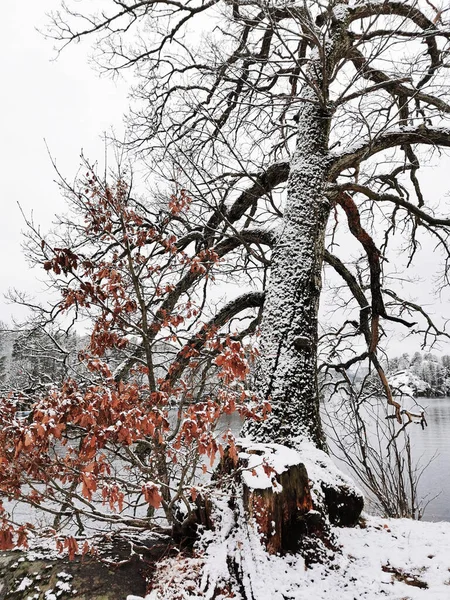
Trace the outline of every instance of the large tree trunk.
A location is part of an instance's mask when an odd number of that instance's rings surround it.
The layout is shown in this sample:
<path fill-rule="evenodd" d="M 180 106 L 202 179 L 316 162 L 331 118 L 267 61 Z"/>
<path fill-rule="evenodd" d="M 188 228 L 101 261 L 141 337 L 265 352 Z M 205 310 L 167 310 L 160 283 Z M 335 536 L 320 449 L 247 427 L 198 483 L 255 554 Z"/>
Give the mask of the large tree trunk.
<path fill-rule="evenodd" d="M 334 13 L 330 28 L 322 46 L 324 54 L 315 60 L 310 60 L 306 75 L 307 81 L 298 95 L 302 103 L 298 116 L 298 137 L 296 149 L 291 162 L 286 204 L 282 226 L 272 258 L 271 275 L 266 297 L 261 330 L 261 393 L 271 403 L 272 411 L 268 419 L 261 423 L 249 424 L 247 431 L 258 441 L 275 442 L 293 447 L 298 445 L 299 438 L 308 439 L 320 449 L 326 450 L 326 443 L 320 419 L 317 373 L 318 317 L 326 226 L 331 207 L 325 196 L 325 187 L 329 179 L 329 134 L 333 108 L 328 97 L 328 85 L 335 66 L 348 48 L 345 5 L 340 4 L 340 10 Z"/>
<path fill-rule="evenodd" d="M 327 170 L 327 153 L 329 126 L 329 116 L 325 114 L 312 90 L 308 88 L 302 93 L 305 101 L 299 113 L 299 134 L 297 148 L 292 161 L 288 186 L 288 194 L 283 226 L 273 253 L 270 283 L 268 288 L 263 315 L 261 345 L 261 388 L 263 396 L 271 401 L 272 411 L 268 419 L 260 424 L 249 424 L 248 430 L 258 441 L 294 445 L 294 439 L 300 435 L 308 437 L 319 449 L 325 449 L 326 445 L 320 419 L 317 374 L 318 315 L 325 232 L 330 206 L 323 193 Z"/>

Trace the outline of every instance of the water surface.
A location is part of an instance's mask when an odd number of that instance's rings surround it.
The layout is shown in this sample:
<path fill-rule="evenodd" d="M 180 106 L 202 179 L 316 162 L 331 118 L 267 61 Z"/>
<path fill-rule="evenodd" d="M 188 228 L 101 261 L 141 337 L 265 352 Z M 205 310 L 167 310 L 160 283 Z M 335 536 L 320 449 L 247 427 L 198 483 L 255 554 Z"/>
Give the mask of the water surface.
<path fill-rule="evenodd" d="M 410 423 L 406 429 L 411 441 L 412 466 L 420 476 L 417 488 L 417 504 L 423 512 L 422 519 L 426 521 L 450 521 L 450 397 L 442 398 L 418 398 L 410 403 L 409 410 L 416 413 L 424 409 L 428 426 L 423 429 L 418 423 Z M 382 431 L 386 431 L 386 406 L 382 400 L 372 401 L 372 408 L 365 409 L 363 404 L 360 410 L 365 422 L 369 445 L 373 448 L 381 448 L 382 464 L 389 461 L 387 449 L 391 437 L 383 437 Z M 354 433 L 348 433 L 354 430 L 353 417 L 343 417 L 344 411 L 339 407 L 330 410 L 324 407 L 324 422 L 332 423 L 336 432 L 330 432 L 329 446 L 332 453 L 343 456 L 332 437 L 339 439 L 347 448 L 348 454 L 353 455 L 351 448 L 354 442 Z M 346 463 L 335 456 L 334 460 L 342 470 L 355 480 L 355 474 Z M 404 443 L 403 432 L 399 434 L 397 446 L 402 449 Z M 366 504 L 368 512 L 375 512 L 368 496 Z M 401 454 L 406 463 L 407 456 L 404 450 Z M 379 431 L 377 432 L 376 414 L 378 414 Z M 374 470 L 377 474 L 381 467 L 375 466 Z M 398 427 L 395 423 L 394 429 L 398 432 Z M 344 424 L 340 419 L 345 419 Z"/>
<path fill-rule="evenodd" d="M 428 426 L 423 430 L 418 426 L 409 426 L 414 457 L 424 465 L 431 461 L 424 471 L 418 487 L 419 496 L 430 499 L 438 495 L 427 507 L 423 519 L 430 521 L 450 521 L 450 398 L 424 398 L 418 399 L 425 409 Z"/>

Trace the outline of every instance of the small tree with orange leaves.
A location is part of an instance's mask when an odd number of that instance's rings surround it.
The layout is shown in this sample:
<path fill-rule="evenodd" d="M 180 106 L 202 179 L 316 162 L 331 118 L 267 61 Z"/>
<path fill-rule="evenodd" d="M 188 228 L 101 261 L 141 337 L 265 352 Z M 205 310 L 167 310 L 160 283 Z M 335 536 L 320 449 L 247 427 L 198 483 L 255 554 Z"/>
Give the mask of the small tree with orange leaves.
<path fill-rule="evenodd" d="M 222 415 L 238 412 L 242 416 L 261 419 L 268 407 L 258 405 L 245 386 L 252 354 L 240 341 L 255 325 L 236 333 L 229 322 L 237 315 L 248 316 L 261 304 L 257 294 L 247 294 L 225 305 L 208 320 L 199 286 L 208 285 L 229 247 L 198 248 L 188 240 L 194 218 L 187 193 L 181 189 L 154 209 L 133 198 L 124 177 L 118 177 L 113 186 L 101 181 L 90 168 L 77 187 L 62 183 L 73 212 L 71 217 L 60 219 L 58 230 L 45 238 L 30 224 L 28 251 L 35 263 L 42 265 L 59 297 L 49 309 L 40 309 L 40 327 L 60 321 L 70 330 L 74 320 L 88 322 L 89 342 L 78 358 L 82 368 L 68 374 L 61 386 L 54 386 L 32 400 L 27 417 L 17 410 L 24 407 L 17 395 L 3 398 L 0 404 L 0 472 L 1 514 L 0 549 L 26 544 L 36 525 L 14 519 L 8 512 L 11 501 L 18 501 L 49 517 L 45 521 L 48 533 L 59 536 L 58 546 L 73 555 L 78 551 L 80 537 L 92 537 L 106 529 L 132 528 L 142 530 L 166 528 L 174 535 L 183 536 L 195 525 L 198 494 L 206 495 L 210 483 L 207 477 L 199 478 L 199 473 L 206 473 L 225 446 L 235 447 L 231 431 L 219 434 L 216 428 Z"/>

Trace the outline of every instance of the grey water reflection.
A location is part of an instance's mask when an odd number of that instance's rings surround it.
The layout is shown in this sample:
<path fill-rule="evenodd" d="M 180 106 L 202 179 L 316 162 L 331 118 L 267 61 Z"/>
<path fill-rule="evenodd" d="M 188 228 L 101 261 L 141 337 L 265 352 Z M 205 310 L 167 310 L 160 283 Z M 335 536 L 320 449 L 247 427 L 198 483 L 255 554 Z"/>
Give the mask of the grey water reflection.
<path fill-rule="evenodd" d="M 424 471 L 418 487 L 419 496 L 430 498 L 437 496 L 427 507 L 423 519 L 427 521 L 450 521 L 450 397 L 442 398 L 421 398 L 417 400 L 425 407 L 428 426 L 423 430 L 418 426 L 410 426 L 410 433 L 412 445 L 413 456 L 424 465 L 431 461 Z"/>
<path fill-rule="evenodd" d="M 450 397 L 440 398 L 418 398 L 412 401 L 412 405 L 408 407 L 413 412 L 424 409 L 428 425 L 423 430 L 418 423 L 411 423 L 406 430 L 410 437 L 413 468 L 417 467 L 417 472 L 421 473 L 417 489 L 417 494 L 419 506 L 425 509 L 422 519 L 426 521 L 450 521 Z M 380 401 L 379 407 L 371 414 L 372 420 L 368 417 L 366 422 L 370 445 L 376 449 L 380 443 L 383 460 L 389 460 L 384 453 L 386 449 L 388 438 L 381 438 L 380 442 L 376 433 L 372 415 L 378 412 L 379 418 L 384 419 L 385 405 Z M 336 447 L 333 437 L 341 434 L 341 425 L 335 424 L 336 430 L 329 439 L 329 444 L 333 455 L 341 455 L 340 450 Z M 345 463 L 334 456 L 335 463 L 354 480 L 356 476 Z M 366 506 L 369 513 L 372 509 L 369 495 L 366 499 Z M 329 417 L 325 414 L 325 424 Z M 402 442 L 400 437 L 400 448 Z"/>

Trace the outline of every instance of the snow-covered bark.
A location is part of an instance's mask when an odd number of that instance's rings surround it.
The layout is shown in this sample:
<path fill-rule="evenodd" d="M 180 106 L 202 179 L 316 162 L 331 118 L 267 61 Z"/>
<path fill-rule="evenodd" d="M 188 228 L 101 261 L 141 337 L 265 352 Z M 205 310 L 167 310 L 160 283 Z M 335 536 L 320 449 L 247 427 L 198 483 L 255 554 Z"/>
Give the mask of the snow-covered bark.
<path fill-rule="evenodd" d="M 350 269 L 334 256 L 332 265 L 365 312 L 354 339 L 363 334 L 368 350 L 354 360 L 370 360 L 381 374 L 376 352 L 381 318 L 412 325 L 399 318 L 406 308 L 424 317 L 422 309 L 396 295 L 387 312 L 383 300 L 381 259 L 373 232 L 375 208 L 388 238 L 397 221 L 397 212 L 405 216 L 412 258 L 418 248 L 415 232 L 443 228 L 437 239 L 447 255 L 450 220 L 432 216 L 428 209 L 416 175 L 420 162 L 413 145 L 450 146 L 450 135 L 443 116 L 450 114 L 450 106 L 445 95 L 445 62 L 448 40 L 448 14 L 426 1 L 316 0 L 305 2 L 286 0 L 196 0 L 188 3 L 151 0 L 143 3 L 119 3 L 114 9 L 89 16 L 68 9 L 54 14 L 51 33 L 63 46 L 92 35 L 99 36 L 99 62 L 108 73 L 136 67 L 139 82 L 133 94 L 137 103 L 130 119 L 130 143 L 162 179 L 171 181 L 176 172 L 177 186 L 188 189 L 200 220 L 179 243 L 183 249 L 194 242 L 198 248 L 233 248 L 246 266 L 248 255 L 260 262 L 263 283 L 271 261 L 258 236 L 247 237 L 249 224 L 265 234 L 281 216 L 271 193 L 290 176 L 286 212 L 278 244 L 273 253 L 272 279 L 267 294 L 262 337 L 262 379 L 260 389 L 273 405 L 272 418 L 250 432 L 258 439 L 286 442 L 303 433 L 324 448 L 318 412 L 316 374 L 317 315 L 324 234 L 329 208 L 325 199 L 325 185 L 332 182 L 327 194 L 346 214 L 351 233 L 359 244 L 370 273 L 370 291 L 364 304 Z M 385 194 L 381 184 L 388 175 L 382 166 L 374 171 L 370 158 L 389 149 L 397 153 L 387 159 L 405 167 L 387 177 L 396 193 Z M 171 308 L 199 282 L 191 272 L 170 297 Z M 419 204 L 406 200 L 402 192 L 408 173 Z M 253 270 L 243 268 L 243 283 L 254 284 Z M 292 158 L 292 142 L 296 136 L 294 114 L 298 112 L 298 145 Z M 334 152 L 329 152 L 328 131 L 333 119 Z M 386 383 L 386 396 L 399 413 Z M 358 210 L 364 201 L 364 215 Z M 138 352 L 129 363 L 139 360 Z M 255 256 L 251 244 L 258 246 Z M 398 52 L 401 43 L 406 53 Z"/>
<path fill-rule="evenodd" d="M 272 410 L 270 418 L 257 426 L 255 433 L 260 440 L 268 442 L 288 443 L 291 438 L 305 432 L 320 447 L 324 447 L 323 433 L 320 425 L 316 370 L 317 354 L 317 320 L 321 287 L 321 274 L 325 229 L 330 207 L 322 192 L 327 170 L 327 154 L 328 120 L 317 103 L 306 101 L 299 115 L 300 133 L 296 152 L 292 163 L 288 187 L 288 198 L 282 230 L 273 254 L 271 277 L 265 304 L 261 342 L 264 395 L 270 399 Z"/>
<path fill-rule="evenodd" d="M 285 212 L 277 244 L 273 251 L 270 282 L 267 291 L 262 326 L 261 351 L 261 391 L 263 396 L 271 401 L 272 411 L 268 419 L 261 423 L 248 425 L 248 431 L 260 441 L 294 445 L 294 439 L 302 436 L 312 441 L 319 449 L 327 449 L 319 412 L 317 376 L 318 315 L 322 283 L 321 276 L 326 226 L 331 206 L 324 193 L 330 164 L 328 147 L 332 107 L 328 102 L 328 80 L 336 63 L 346 46 L 347 36 L 345 27 L 346 11 L 342 4 L 343 11 L 335 11 L 334 25 L 324 46 L 327 55 L 310 61 L 305 84 L 299 95 L 303 102 L 298 115 L 298 139 L 295 152 L 290 165 Z"/>

